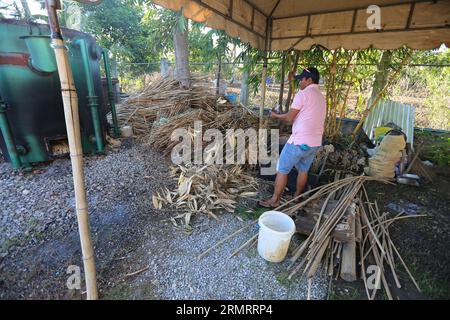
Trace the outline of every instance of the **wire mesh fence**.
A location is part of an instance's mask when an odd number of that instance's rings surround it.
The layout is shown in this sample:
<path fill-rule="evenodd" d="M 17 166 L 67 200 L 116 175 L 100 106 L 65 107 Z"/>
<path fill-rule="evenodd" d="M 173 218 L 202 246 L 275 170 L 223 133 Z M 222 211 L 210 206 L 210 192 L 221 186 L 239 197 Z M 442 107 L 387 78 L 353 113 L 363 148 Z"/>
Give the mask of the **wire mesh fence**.
<path fill-rule="evenodd" d="M 390 86 L 386 98 L 402 103 L 413 105 L 416 111 L 416 126 L 438 129 L 450 130 L 450 98 L 448 94 L 450 87 L 450 79 L 442 76 L 445 66 L 417 65 L 411 65 L 406 67 L 401 77 Z M 262 102 L 261 95 L 261 66 L 246 76 L 244 64 L 222 62 L 219 67 L 219 62 L 190 62 L 190 71 L 206 76 L 211 85 L 211 90 L 217 90 L 221 95 L 233 93 L 237 96 L 237 102 L 242 102 L 244 98 L 241 91 L 246 87 L 248 92 L 248 101 L 246 105 L 258 109 Z M 122 93 L 131 94 L 143 89 L 149 82 L 152 74 L 164 72 L 174 73 L 174 63 L 167 62 L 164 66 L 161 62 L 152 62 L 148 63 L 118 63 L 116 69 Z M 351 88 L 346 107 L 345 117 L 355 119 L 360 118 L 370 96 L 372 88 L 373 79 L 370 75 L 359 88 Z M 269 68 L 265 79 L 266 87 L 265 107 L 269 109 L 276 107 L 280 102 L 281 76 L 280 68 Z M 354 72 L 358 72 L 362 68 L 366 74 L 374 75 L 377 68 L 374 64 L 362 64 L 357 66 Z M 289 82 L 285 76 L 284 87 L 281 103 L 284 107 L 288 96 Z M 418 75 L 435 73 L 439 69 L 438 75 L 418 82 Z M 322 91 L 326 96 L 325 83 L 327 76 L 323 74 L 320 84 Z M 244 85 L 245 79 L 249 79 L 250 84 Z M 291 100 L 298 88 L 295 88 Z M 216 87 L 219 78 L 219 88 Z M 318 65 L 319 70 L 323 69 Z"/>

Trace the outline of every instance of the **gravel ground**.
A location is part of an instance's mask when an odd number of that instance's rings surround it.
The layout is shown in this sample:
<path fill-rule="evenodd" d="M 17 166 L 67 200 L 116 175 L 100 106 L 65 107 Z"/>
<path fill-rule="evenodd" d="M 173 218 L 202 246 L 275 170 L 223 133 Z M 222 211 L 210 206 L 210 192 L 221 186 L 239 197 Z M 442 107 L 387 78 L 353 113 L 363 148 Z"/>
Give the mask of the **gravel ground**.
<path fill-rule="evenodd" d="M 130 146 L 124 144 L 119 150 L 109 150 L 106 156 L 86 157 L 85 169 L 92 233 L 97 266 L 100 297 L 108 299 L 306 299 L 306 279 L 299 276 L 287 281 L 286 263 L 268 263 L 259 256 L 255 246 L 244 250 L 234 258 L 228 259 L 229 255 L 244 242 L 257 232 L 256 226 L 247 229 L 200 260 L 196 258 L 198 254 L 250 221 L 240 221 L 234 214 L 221 214 L 221 221 L 210 220 L 205 217 L 199 217 L 193 220 L 193 232 L 188 234 L 172 225 L 168 220 L 175 212 L 151 209 L 151 193 L 163 186 L 169 186 L 173 183 L 168 174 L 168 161 L 157 152 L 138 144 Z M 27 173 L 14 173 L 9 164 L 0 162 L 0 248 L 0 298 L 39 299 L 57 298 L 70 299 L 84 298 L 80 292 L 66 289 L 66 267 L 71 264 L 82 265 L 74 205 L 72 179 L 69 159 L 60 159 Z M 327 280 L 317 275 L 314 281 L 311 295 L 313 299 L 324 299 L 327 294 Z M 147 267 L 145 271 L 132 276 L 126 274 Z M 299 243 L 295 235 L 293 241 Z"/>
<path fill-rule="evenodd" d="M 264 260 L 258 255 L 256 245 L 242 251 L 236 256 L 230 259 L 230 254 L 253 235 L 259 232 L 256 225 L 245 230 L 238 236 L 224 243 L 200 260 L 196 258 L 202 252 L 228 235 L 248 224 L 248 221 L 243 222 L 239 220 L 233 214 L 226 214 L 221 216 L 221 221 L 209 220 L 203 217 L 197 220 L 194 232 L 188 235 L 178 232 L 163 246 L 158 246 L 159 239 L 151 239 L 146 244 L 149 252 L 148 263 L 151 269 L 138 281 L 145 281 L 149 278 L 157 279 L 152 282 L 159 297 L 166 299 L 306 299 L 307 289 L 306 279 L 299 277 L 287 280 L 287 259 L 282 263 L 271 263 Z M 326 298 L 327 280 L 321 277 L 316 277 L 312 287 L 311 295 L 312 299 L 321 299 Z M 291 242 L 290 251 L 295 246 Z"/>

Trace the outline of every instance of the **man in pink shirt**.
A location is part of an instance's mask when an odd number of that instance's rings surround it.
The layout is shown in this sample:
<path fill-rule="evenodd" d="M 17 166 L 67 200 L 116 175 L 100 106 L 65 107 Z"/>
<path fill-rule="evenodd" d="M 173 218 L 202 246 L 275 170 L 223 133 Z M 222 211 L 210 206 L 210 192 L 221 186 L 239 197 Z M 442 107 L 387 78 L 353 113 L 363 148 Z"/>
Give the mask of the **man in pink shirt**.
<path fill-rule="evenodd" d="M 289 112 L 285 114 L 278 114 L 271 111 L 271 117 L 285 122 L 292 123 L 292 134 L 281 152 L 277 167 L 277 174 L 275 182 L 275 187 L 273 196 L 269 199 L 259 202 L 262 207 L 274 208 L 280 205 L 280 197 L 287 184 L 289 173 L 294 166 L 298 169 L 295 197 L 301 194 L 306 184 L 308 175 L 308 171 L 315 157 L 317 150 L 322 145 L 322 139 L 326 114 L 326 99 L 320 91 L 318 83 L 320 75 L 316 68 L 311 67 L 304 69 L 300 75 L 295 77 L 300 80 L 300 90 L 296 95 L 292 104 Z"/>

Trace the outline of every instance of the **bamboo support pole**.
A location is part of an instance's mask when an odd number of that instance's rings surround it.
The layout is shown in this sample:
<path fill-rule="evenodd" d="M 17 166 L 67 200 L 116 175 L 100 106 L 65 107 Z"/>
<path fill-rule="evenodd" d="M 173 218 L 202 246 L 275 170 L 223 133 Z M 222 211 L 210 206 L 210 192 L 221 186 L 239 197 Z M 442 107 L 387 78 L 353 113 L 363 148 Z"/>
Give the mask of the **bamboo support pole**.
<path fill-rule="evenodd" d="M 283 102 L 284 90 L 285 72 L 286 57 L 286 53 L 284 52 L 282 53 L 281 72 L 281 78 L 279 96 L 279 101 L 278 103 L 280 112 L 282 112 L 284 111 Z"/>
<path fill-rule="evenodd" d="M 264 55 L 264 62 L 262 71 L 261 88 L 261 102 L 259 111 L 260 123 L 260 127 L 262 127 L 263 121 L 263 114 L 265 106 L 266 86 L 267 63 L 267 52 L 265 52 Z"/>
<path fill-rule="evenodd" d="M 96 300 L 98 297 L 95 262 L 93 249 L 91 239 L 86 192 L 84 183 L 83 156 L 81 141 L 78 107 L 78 100 L 72 72 L 69 62 L 67 51 L 62 37 L 56 12 L 58 8 L 55 0 L 46 0 L 46 6 L 48 14 L 50 27 L 52 34 L 52 46 L 54 50 L 60 79 L 65 118 L 70 154 L 72 168 L 75 193 L 76 209 L 82 252 L 86 283 L 87 297 L 88 300 Z"/>

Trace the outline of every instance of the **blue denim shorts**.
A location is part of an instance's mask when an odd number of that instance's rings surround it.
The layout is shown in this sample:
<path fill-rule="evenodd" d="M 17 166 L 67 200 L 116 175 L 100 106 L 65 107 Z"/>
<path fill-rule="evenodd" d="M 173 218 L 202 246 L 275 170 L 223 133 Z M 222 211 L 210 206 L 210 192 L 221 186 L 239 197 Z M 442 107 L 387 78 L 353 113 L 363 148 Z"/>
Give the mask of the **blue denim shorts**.
<path fill-rule="evenodd" d="M 310 147 L 309 150 L 304 150 L 298 145 L 292 144 L 290 143 L 285 145 L 280 155 L 277 165 L 277 172 L 284 174 L 288 174 L 293 169 L 294 165 L 299 172 L 308 172 L 309 169 L 315 157 L 317 151 L 319 147 Z"/>

